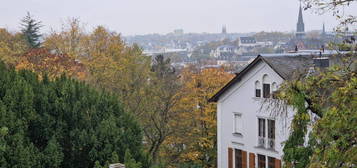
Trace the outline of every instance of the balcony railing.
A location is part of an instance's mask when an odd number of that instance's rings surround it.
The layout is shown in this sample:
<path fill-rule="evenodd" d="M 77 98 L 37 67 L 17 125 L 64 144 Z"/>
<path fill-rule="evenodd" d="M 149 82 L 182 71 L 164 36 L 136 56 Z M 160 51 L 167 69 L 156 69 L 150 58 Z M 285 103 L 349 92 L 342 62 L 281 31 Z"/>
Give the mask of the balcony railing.
<path fill-rule="evenodd" d="M 258 146 L 261 147 L 265 147 L 265 137 L 258 137 Z"/>
<path fill-rule="evenodd" d="M 260 147 L 268 149 L 275 149 L 275 139 L 262 137 L 258 137 L 258 147 Z"/>
<path fill-rule="evenodd" d="M 270 149 L 274 149 L 275 147 L 275 139 L 268 138 L 267 148 Z"/>

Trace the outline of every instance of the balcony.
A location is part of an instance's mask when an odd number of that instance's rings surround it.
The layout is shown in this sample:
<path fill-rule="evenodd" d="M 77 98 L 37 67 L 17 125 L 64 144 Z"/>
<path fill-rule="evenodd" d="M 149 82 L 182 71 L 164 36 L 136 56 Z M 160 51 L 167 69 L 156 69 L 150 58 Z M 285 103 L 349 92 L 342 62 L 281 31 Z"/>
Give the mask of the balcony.
<path fill-rule="evenodd" d="M 258 137 L 258 147 L 261 147 L 265 148 L 265 137 Z"/>
<path fill-rule="evenodd" d="M 258 137 L 258 143 L 257 147 L 262 148 L 268 149 L 271 150 L 275 150 L 275 139 L 262 137 Z"/>
<path fill-rule="evenodd" d="M 269 138 L 268 139 L 267 149 L 275 149 L 275 139 Z"/>

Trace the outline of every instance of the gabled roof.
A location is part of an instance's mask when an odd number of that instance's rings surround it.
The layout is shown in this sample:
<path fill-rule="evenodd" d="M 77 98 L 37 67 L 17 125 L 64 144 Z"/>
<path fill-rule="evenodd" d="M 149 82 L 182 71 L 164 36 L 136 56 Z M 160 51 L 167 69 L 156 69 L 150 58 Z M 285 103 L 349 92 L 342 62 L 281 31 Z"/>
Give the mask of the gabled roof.
<path fill-rule="evenodd" d="M 266 57 L 259 55 L 255 58 L 255 59 L 238 73 L 236 73 L 236 76 L 230 81 L 220 90 L 212 97 L 209 100 L 209 102 L 217 102 L 221 96 L 233 86 L 239 82 L 240 82 L 243 76 L 244 76 L 261 61 L 265 62 L 268 65 L 281 77 L 285 80 L 288 80 L 294 77 L 294 73 L 301 71 L 305 71 L 310 68 L 313 64 L 313 57 L 311 56 L 284 56 L 270 57 Z"/>

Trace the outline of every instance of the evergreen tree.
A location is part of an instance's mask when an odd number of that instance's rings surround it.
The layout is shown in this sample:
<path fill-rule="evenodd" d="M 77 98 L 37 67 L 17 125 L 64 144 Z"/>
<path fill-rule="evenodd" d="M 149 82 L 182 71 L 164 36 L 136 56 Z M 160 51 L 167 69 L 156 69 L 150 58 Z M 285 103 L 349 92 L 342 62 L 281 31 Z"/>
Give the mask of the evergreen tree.
<path fill-rule="evenodd" d="M 21 30 L 25 39 L 28 44 L 29 47 L 32 48 L 36 48 L 40 47 L 40 39 L 42 35 L 40 33 L 40 29 L 42 26 L 40 21 L 36 21 L 30 14 L 29 11 L 26 16 L 22 19 L 22 23 L 21 24 L 22 28 Z"/>
<path fill-rule="evenodd" d="M 125 112 L 117 96 L 94 89 L 85 84 L 64 76 L 50 81 L 45 75 L 40 81 L 35 73 L 23 70 L 18 72 L 0 62 L 0 167 L 13 167 L 30 168 L 34 167 L 83 168 L 105 166 L 112 162 L 117 162 L 124 163 L 126 151 L 131 151 L 130 162 L 137 164 L 140 163 L 145 163 L 142 142 L 142 134 L 140 126 L 129 113 Z"/>

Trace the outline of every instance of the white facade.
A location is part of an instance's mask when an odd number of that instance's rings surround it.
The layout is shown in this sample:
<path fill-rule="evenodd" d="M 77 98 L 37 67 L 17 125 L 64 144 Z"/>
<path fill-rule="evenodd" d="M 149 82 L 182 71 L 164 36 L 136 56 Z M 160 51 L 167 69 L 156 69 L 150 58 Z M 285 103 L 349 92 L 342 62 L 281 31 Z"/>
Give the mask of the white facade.
<path fill-rule="evenodd" d="M 228 45 L 223 45 L 218 47 L 217 48 L 217 49 L 211 51 L 210 56 L 212 56 L 216 58 L 217 58 L 221 57 L 224 53 L 237 54 L 238 52 L 238 48 L 234 46 Z"/>
<path fill-rule="evenodd" d="M 273 111 L 266 111 L 266 108 L 261 108 L 263 103 L 266 98 L 263 98 L 263 84 L 269 84 L 270 93 L 278 88 L 278 87 L 284 80 L 276 71 L 263 61 L 261 61 L 245 72 L 245 73 L 238 82 L 237 82 L 221 95 L 217 101 L 217 134 L 218 142 L 217 146 L 218 150 L 218 168 L 232 168 L 236 167 L 235 158 L 235 148 L 245 152 L 246 152 L 246 156 L 242 156 L 245 163 L 243 167 L 258 167 L 258 154 L 264 156 L 265 156 L 265 167 L 268 167 L 268 157 L 274 158 L 278 161 L 276 163 L 280 162 L 282 155 L 283 143 L 288 137 L 289 131 L 287 127 L 292 119 L 293 115 L 293 110 L 288 108 L 288 117 L 285 117 L 273 115 Z M 259 138 L 258 118 L 259 118 L 265 121 L 264 136 L 263 138 Z M 268 138 L 269 131 L 274 132 L 274 138 Z M 256 97 L 256 89 L 260 89 L 260 97 Z M 275 123 L 274 129 L 272 129 L 272 124 L 268 126 L 268 122 L 272 123 L 273 120 Z M 233 149 L 233 155 L 229 157 L 229 149 Z M 265 142 L 264 147 L 259 147 L 263 141 Z M 271 149 L 269 149 L 269 143 L 273 145 Z M 231 159 L 231 164 L 229 167 L 229 159 Z"/>

